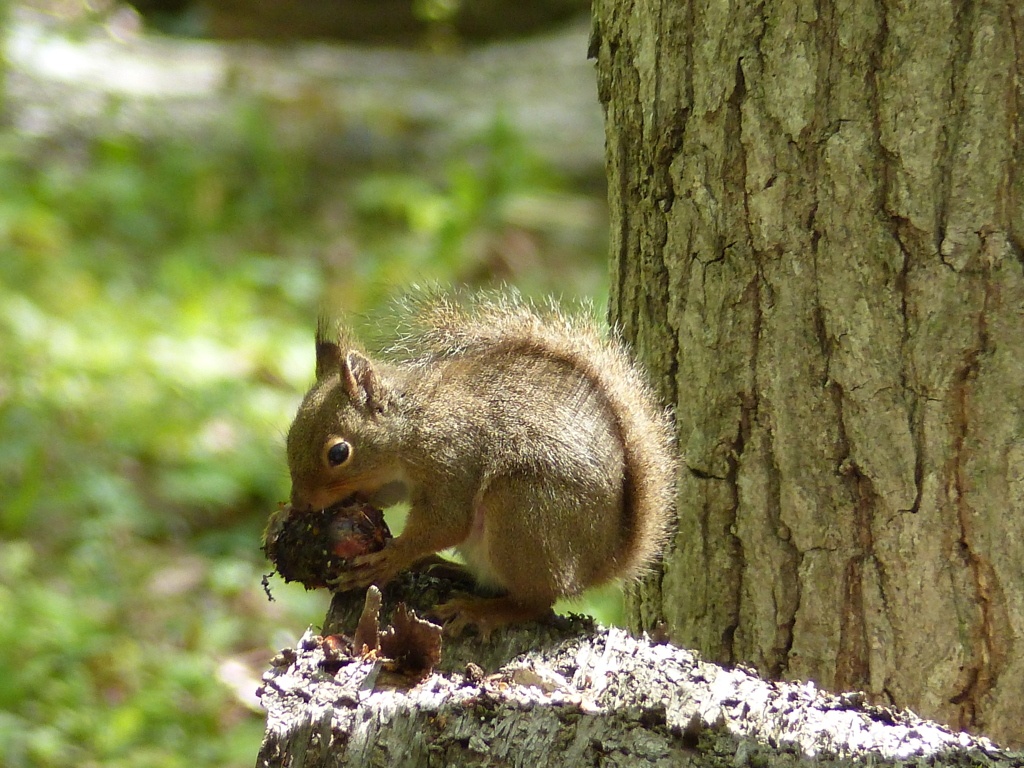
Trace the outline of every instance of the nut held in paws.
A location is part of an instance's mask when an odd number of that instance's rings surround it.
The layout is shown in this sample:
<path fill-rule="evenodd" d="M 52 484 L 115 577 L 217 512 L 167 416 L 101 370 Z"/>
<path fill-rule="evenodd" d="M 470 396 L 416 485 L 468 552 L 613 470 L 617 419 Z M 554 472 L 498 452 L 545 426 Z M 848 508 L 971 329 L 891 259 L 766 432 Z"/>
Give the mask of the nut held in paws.
<path fill-rule="evenodd" d="M 356 495 L 345 499 L 325 509 L 296 511 L 289 504 L 282 504 L 271 516 L 264 534 L 263 550 L 285 581 L 298 581 L 308 589 L 324 587 L 346 569 L 351 558 L 382 550 L 391 535 L 383 516 L 383 512 Z"/>

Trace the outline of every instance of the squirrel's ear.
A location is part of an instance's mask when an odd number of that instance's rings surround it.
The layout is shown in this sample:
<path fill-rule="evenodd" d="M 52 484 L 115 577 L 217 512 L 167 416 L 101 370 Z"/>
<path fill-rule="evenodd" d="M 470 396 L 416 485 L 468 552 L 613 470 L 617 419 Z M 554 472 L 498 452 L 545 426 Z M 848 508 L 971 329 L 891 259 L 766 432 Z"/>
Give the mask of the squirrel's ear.
<path fill-rule="evenodd" d="M 356 351 L 349 351 L 345 356 L 341 366 L 341 381 L 350 399 L 365 406 L 370 409 L 376 409 L 380 402 L 381 388 L 381 383 L 371 361 L 360 353 Z"/>
<path fill-rule="evenodd" d="M 322 318 L 318 322 L 315 340 L 316 357 L 315 374 L 316 380 L 320 380 L 331 373 L 338 371 L 341 365 L 342 355 L 339 343 L 328 338 L 328 331 L 326 319 Z"/>
<path fill-rule="evenodd" d="M 327 341 L 323 341 L 318 339 L 316 345 L 316 354 L 315 377 L 318 381 L 330 374 L 339 370 L 342 360 L 342 354 L 339 345 L 333 342 Z"/>

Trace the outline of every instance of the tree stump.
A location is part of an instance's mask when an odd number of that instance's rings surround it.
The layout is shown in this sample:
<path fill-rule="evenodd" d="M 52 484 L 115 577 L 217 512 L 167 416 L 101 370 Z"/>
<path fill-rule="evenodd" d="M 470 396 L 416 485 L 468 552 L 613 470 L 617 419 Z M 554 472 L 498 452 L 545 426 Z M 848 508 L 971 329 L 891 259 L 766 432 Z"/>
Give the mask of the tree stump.
<path fill-rule="evenodd" d="M 906 712 L 866 705 L 861 694 L 834 695 L 821 692 L 811 683 L 768 683 L 746 667 L 729 669 L 703 661 L 694 652 L 629 636 L 624 630 L 599 628 L 579 618 L 551 624 L 531 624 L 499 631 L 486 643 L 474 636 L 445 641 L 441 664 L 415 686 L 381 684 L 385 665 L 380 659 L 339 659 L 328 642 L 307 632 L 296 648 L 282 652 L 265 675 L 260 697 L 268 712 L 267 730 L 256 768 L 334 768 L 338 766 L 622 766 L 752 766 L 891 765 L 1024 766 L 1024 756 L 1000 750 L 987 740 L 951 731 Z M 453 586 L 408 575 L 395 589 L 386 589 L 382 625 L 398 601 L 411 599 L 422 609 Z M 353 630 L 362 600 L 359 594 L 335 597 L 325 631 Z"/>

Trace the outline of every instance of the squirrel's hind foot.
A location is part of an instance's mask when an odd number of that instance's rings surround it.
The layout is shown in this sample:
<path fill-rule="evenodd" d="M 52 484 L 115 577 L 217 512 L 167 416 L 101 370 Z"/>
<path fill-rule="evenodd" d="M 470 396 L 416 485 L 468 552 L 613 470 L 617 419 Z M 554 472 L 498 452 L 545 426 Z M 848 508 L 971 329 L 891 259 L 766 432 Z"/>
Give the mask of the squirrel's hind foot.
<path fill-rule="evenodd" d="M 468 627 L 475 626 L 483 640 L 487 641 L 494 630 L 507 625 L 544 619 L 553 616 L 550 604 L 526 604 L 519 602 L 508 596 L 493 598 L 484 598 L 474 597 L 453 599 L 436 607 L 432 612 L 435 617 L 445 622 L 445 633 L 456 638 Z"/>

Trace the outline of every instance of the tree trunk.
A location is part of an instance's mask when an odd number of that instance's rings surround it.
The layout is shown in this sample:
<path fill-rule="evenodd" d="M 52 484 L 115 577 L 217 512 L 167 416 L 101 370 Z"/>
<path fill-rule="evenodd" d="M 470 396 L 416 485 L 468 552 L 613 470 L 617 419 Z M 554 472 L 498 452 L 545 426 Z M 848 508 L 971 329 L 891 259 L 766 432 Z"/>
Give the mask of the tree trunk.
<path fill-rule="evenodd" d="M 673 640 L 722 662 L 746 661 L 773 677 L 814 680 L 830 689 L 862 689 L 875 699 L 1012 743 L 1024 743 L 1024 342 L 1024 148 L 1024 6 L 1014 1 L 975 0 L 696 3 L 597 0 L 591 52 L 598 60 L 598 88 L 605 110 L 612 231 L 612 317 L 634 343 L 675 412 L 685 467 L 679 486 L 678 529 L 661 569 L 630 600 L 631 619 L 643 629 L 664 621 Z"/>

